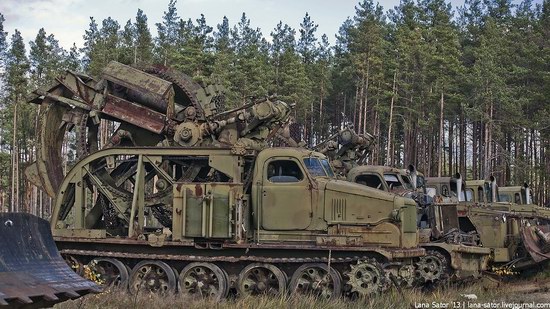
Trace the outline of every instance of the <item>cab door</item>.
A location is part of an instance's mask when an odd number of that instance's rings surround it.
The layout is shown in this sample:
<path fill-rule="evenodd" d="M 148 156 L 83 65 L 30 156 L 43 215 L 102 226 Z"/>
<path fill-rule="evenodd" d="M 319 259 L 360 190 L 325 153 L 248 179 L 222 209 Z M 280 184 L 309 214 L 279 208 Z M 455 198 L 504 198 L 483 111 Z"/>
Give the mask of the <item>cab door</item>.
<path fill-rule="evenodd" d="M 289 157 L 274 157 L 266 161 L 263 168 L 263 174 L 261 196 L 261 225 L 264 230 L 304 230 L 311 224 L 312 206 L 310 183 L 301 163 L 297 159 Z"/>

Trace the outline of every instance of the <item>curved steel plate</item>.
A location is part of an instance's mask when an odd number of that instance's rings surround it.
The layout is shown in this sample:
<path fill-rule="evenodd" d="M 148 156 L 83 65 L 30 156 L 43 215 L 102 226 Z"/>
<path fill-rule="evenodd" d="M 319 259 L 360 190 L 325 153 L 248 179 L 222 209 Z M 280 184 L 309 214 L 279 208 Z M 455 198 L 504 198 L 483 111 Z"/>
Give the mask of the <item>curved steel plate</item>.
<path fill-rule="evenodd" d="M 99 292 L 99 288 L 96 284 L 77 275 L 65 262 L 58 251 L 52 236 L 49 224 L 46 220 L 24 213 L 0 213 L 0 307 L 7 306 L 11 308 L 34 308 L 48 306 L 69 299 L 77 298 L 91 292 Z"/>

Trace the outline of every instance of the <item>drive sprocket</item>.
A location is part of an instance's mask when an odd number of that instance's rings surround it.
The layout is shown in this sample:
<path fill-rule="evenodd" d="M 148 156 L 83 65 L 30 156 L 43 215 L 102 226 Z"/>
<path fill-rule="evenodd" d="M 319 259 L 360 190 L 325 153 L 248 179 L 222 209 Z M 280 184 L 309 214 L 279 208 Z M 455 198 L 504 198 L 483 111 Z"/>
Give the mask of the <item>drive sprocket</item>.
<path fill-rule="evenodd" d="M 366 296 L 377 294 L 383 291 L 386 287 L 387 281 L 383 267 L 375 259 L 370 259 L 366 260 L 358 260 L 356 264 L 351 264 L 349 270 L 344 272 L 344 276 L 346 279 L 346 288 L 349 289 L 349 293 L 353 295 L 354 294 L 360 297 L 368 297 Z"/>
<path fill-rule="evenodd" d="M 436 283 L 440 284 L 444 282 L 449 278 L 450 270 L 449 264 L 447 259 L 444 255 L 439 252 L 432 250 L 427 250 L 425 256 L 419 258 L 415 264 L 416 268 L 416 275 L 417 279 L 421 284 L 426 283 Z"/>

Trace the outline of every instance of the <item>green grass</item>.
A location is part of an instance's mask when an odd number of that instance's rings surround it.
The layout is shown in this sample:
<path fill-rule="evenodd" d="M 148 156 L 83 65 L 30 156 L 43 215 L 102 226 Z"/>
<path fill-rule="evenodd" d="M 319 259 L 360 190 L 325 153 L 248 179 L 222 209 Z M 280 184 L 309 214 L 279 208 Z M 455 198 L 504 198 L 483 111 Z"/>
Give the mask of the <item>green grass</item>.
<path fill-rule="evenodd" d="M 381 294 L 367 298 L 352 300 L 347 299 L 325 300 L 309 296 L 294 297 L 290 296 L 268 297 L 241 297 L 219 301 L 191 299 L 181 295 L 160 296 L 147 294 L 134 295 L 118 290 L 112 290 L 101 294 L 89 295 L 76 300 L 59 304 L 54 308 L 126 308 L 130 309 L 143 308 L 152 308 L 156 309 L 167 308 L 235 308 L 242 309 L 273 308 L 294 308 L 298 309 L 315 308 L 323 309 L 336 308 L 340 309 L 349 308 L 414 308 L 415 304 L 428 303 L 432 309 L 432 302 L 450 304 L 448 308 L 453 308 L 451 303 L 456 302 L 469 301 L 462 294 L 475 294 L 477 298 L 476 302 L 493 302 L 507 299 L 506 290 L 494 283 L 486 280 L 479 282 L 444 288 L 428 292 L 424 292 L 417 289 L 407 289 L 400 291 L 393 288 Z"/>

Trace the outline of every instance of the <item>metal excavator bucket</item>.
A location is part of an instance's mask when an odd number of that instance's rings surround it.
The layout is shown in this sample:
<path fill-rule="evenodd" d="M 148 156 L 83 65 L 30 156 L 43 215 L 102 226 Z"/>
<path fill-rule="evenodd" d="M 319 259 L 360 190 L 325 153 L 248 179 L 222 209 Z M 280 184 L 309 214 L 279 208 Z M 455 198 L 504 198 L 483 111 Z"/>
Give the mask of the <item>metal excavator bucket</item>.
<path fill-rule="evenodd" d="M 49 306 L 70 299 L 74 299 L 92 292 L 99 292 L 99 288 L 96 284 L 77 275 L 66 263 L 59 253 L 54 242 L 51 232 L 49 223 L 45 220 L 27 213 L 0 213 L 0 308 L 36 308 Z"/>

